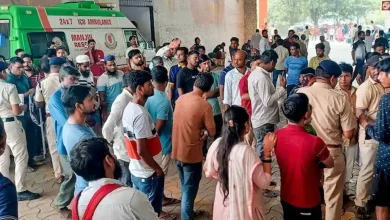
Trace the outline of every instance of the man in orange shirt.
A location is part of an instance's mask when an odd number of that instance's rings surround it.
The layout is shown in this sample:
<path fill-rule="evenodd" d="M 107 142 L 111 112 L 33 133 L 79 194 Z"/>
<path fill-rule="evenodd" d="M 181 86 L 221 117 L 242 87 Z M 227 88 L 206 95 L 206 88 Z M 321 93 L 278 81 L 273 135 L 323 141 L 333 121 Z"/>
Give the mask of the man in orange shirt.
<path fill-rule="evenodd" d="M 172 150 L 172 159 L 176 160 L 176 164 L 181 182 L 182 195 L 181 212 L 181 220 L 191 220 L 196 217 L 203 215 L 204 211 L 200 210 L 193 212 L 194 202 L 199 188 L 199 184 L 202 176 L 202 163 L 203 159 L 202 146 L 203 141 L 209 136 L 215 136 L 216 130 L 213 115 L 212 107 L 203 97 L 204 93 L 209 91 L 214 82 L 213 75 L 206 73 L 200 73 L 195 82 L 193 91 L 179 97 L 176 103 L 173 119 Z"/>

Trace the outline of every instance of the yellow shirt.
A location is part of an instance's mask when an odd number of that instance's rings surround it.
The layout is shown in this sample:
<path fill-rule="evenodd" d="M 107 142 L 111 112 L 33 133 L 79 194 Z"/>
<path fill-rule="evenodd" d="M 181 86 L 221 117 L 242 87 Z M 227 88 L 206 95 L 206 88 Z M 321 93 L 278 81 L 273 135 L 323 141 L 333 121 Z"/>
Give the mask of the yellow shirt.
<path fill-rule="evenodd" d="M 321 58 L 320 58 L 317 56 L 314 57 L 310 59 L 309 63 L 309 67 L 314 68 L 312 69 L 316 69 L 319 65 L 320 62 L 324 60 L 329 60 L 329 57 L 325 55 Z"/>

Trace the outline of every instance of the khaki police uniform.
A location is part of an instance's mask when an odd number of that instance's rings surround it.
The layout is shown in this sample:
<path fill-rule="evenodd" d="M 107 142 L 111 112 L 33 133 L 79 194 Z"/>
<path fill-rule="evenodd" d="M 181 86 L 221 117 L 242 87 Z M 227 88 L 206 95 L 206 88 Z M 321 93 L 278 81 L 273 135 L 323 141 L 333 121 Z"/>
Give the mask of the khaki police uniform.
<path fill-rule="evenodd" d="M 298 93 L 303 93 L 307 95 L 309 99 L 309 102 L 313 108 L 312 115 L 312 125 L 320 138 L 325 142 L 334 160 L 334 168 L 328 168 L 324 169 L 324 186 L 323 184 L 326 206 L 326 211 L 325 220 L 340 220 L 342 212 L 344 180 L 345 161 L 341 146 L 342 146 L 343 140 L 342 135 L 343 131 L 349 131 L 353 129 L 357 126 L 355 118 L 352 114 L 351 107 L 348 103 L 346 96 L 336 91 L 329 84 L 317 82 L 311 86 L 298 89 Z"/>
<path fill-rule="evenodd" d="M 37 85 L 36 89 L 35 98 L 34 98 L 36 102 L 45 102 L 46 120 L 45 127 L 46 131 L 46 135 L 51 156 L 52 160 L 53 168 L 55 177 L 58 178 L 62 176 L 62 170 L 56 144 L 56 136 L 52 119 L 50 114 L 48 105 L 50 96 L 56 91 L 60 88 L 60 82 L 59 73 L 50 73 L 46 78 L 40 81 Z"/>
<path fill-rule="evenodd" d="M 358 148 L 358 133 L 356 130 L 356 133 L 353 138 L 349 139 L 343 136 L 343 143 L 342 145 L 345 156 L 346 161 L 345 176 L 345 190 L 348 194 L 349 186 L 349 182 L 352 176 L 352 174 L 356 157 L 356 153 Z M 335 89 L 336 90 L 344 94 L 347 98 L 349 102 L 352 107 L 351 109 L 354 116 L 356 115 L 356 93 L 357 89 L 351 85 L 351 89 L 350 94 L 344 90 L 338 85 L 337 85 Z M 358 120 L 356 117 L 356 121 Z"/>
<path fill-rule="evenodd" d="M 375 161 L 379 143 L 374 140 L 365 140 L 365 129 L 360 126 L 359 135 L 359 152 L 361 159 L 361 166 L 357 180 L 356 193 L 355 205 L 364 208 L 370 198 L 371 192 L 371 183 L 374 173 Z M 380 83 L 376 82 L 370 76 L 365 82 L 361 84 L 357 90 L 356 108 L 358 109 L 365 110 L 365 114 L 370 118 L 374 120 L 376 119 L 376 117 L 381 97 L 385 94 L 385 90 Z"/>
<path fill-rule="evenodd" d="M 25 183 L 25 178 L 27 171 L 28 157 L 26 137 L 22 124 L 12 112 L 12 105 L 19 105 L 21 101 L 20 100 L 17 91 L 16 86 L 12 84 L 6 83 L 4 80 L 0 79 L 0 116 L 3 122 L 5 131 L 7 136 L 6 141 L 7 146 L 6 146 L 4 154 L 0 158 L 0 171 L 5 177 L 10 178 L 10 153 L 12 153 L 14 157 L 15 165 L 15 183 L 17 192 L 22 192 L 26 190 Z"/>

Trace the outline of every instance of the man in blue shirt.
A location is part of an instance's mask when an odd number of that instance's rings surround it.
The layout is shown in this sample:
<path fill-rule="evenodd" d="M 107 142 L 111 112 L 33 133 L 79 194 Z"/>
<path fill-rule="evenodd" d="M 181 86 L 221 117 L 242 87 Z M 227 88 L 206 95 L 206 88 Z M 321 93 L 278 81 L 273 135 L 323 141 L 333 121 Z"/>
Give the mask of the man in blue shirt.
<path fill-rule="evenodd" d="M 162 147 L 162 168 L 165 175 L 169 174 L 168 173 L 168 169 L 171 161 L 172 142 L 171 135 L 172 137 L 173 120 L 173 110 L 170 102 L 165 92 L 166 87 L 168 82 L 168 73 L 165 67 L 161 66 L 157 66 L 153 68 L 152 73 L 154 89 L 154 95 L 147 100 L 145 107 L 148 111 L 152 118 L 155 128 L 159 135 L 160 140 Z M 168 198 L 163 195 L 163 205 L 173 204 L 180 203 L 180 201 L 173 198 Z"/>
<path fill-rule="evenodd" d="M 0 219 L 18 219 L 18 204 L 16 188 L 14 184 L 7 178 L 5 177 L 0 173 Z M 0 156 L 4 153 L 6 146 L 6 135 L 2 121 L 0 121 Z"/>
<path fill-rule="evenodd" d="M 169 94 L 169 98 L 171 101 L 173 108 L 174 108 L 176 100 L 177 100 L 179 96 L 176 83 L 177 78 L 177 74 L 179 73 L 181 69 L 187 66 L 187 59 L 188 53 L 189 51 L 187 47 L 179 47 L 176 52 L 176 56 L 178 61 L 178 64 L 171 67 L 171 68 L 168 75 L 169 75 L 169 88 L 168 90 Z"/>
<path fill-rule="evenodd" d="M 300 84 L 299 80 L 301 71 L 308 66 L 308 62 L 306 57 L 301 56 L 300 51 L 300 45 L 297 43 L 292 43 L 290 46 L 290 50 L 291 56 L 287 57 L 284 63 L 285 69 L 286 74 L 287 72 L 287 95 L 289 95 L 294 88 L 295 87 Z"/>
<path fill-rule="evenodd" d="M 80 141 L 94 137 L 96 137 L 96 135 L 92 129 L 87 125 L 86 120 L 88 116 L 96 112 L 97 106 L 95 101 L 94 96 L 91 92 L 89 87 L 77 85 L 73 85 L 66 89 L 63 94 L 61 99 L 64 105 L 66 111 L 69 117 L 63 128 L 62 134 L 63 138 L 63 143 L 69 156 L 71 151 Z M 75 194 L 77 194 L 81 191 L 88 186 L 88 182 L 81 177 L 76 174 Z"/>
<path fill-rule="evenodd" d="M 62 102 L 61 97 L 65 89 L 73 85 L 78 83 L 78 78 L 80 77 L 80 73 L 75 68 L 68 66 L 60 69 L 61 88 L 59 89 L 50 97 L 48 105 L 49 105 L 49 110 L 53 122 L 57 140 L 56 139 L 57 149 L 58 153 L 60 157 L 60 162 L 63 169 L 63 174 L 65 178 L 60 187 L 59 192 L 56 198 L 55 203 L 55 208 L 66 218 L 71 216 L 71 211 L 67 207 L 71 202 L 73 198 L 74 194 L 75 182 L 76 179 L 71 168 L 69 163 L 68 154 L 63 143 L 62 133 L 63 127 L 67 121 L 68 117 L 65 111 L 65 108 Z"/>
<path fill-rule="evenodd" d="M 27 142 L 27 148 L 29 157 L 28 162 L 29 170 L 34 171 L 37 166 L 34 160 L 34 156 L 36 156 L 36 135 L 34 131 L 37 130 L 32 126 L 37 126 L 32 120 L 30 116 L 30 112 L 28 107 L 29 105 L 29 96 L 34 93 L 34 89 L 31 84 L 28 78 L 24 73 L 24 65 L 23 67 L 24 62 L 22 58 L 18 57 L 14 57 L 10 59 L 10 72 L 7 77 L 6 82 L 10 83 L 15 85 L 19 96 L 23 95 L 24 99 L 20 101 L 22 101 L 26 107 L 22 115 L 19 115 L 18 118 L 22 123 L 23 127 L 25 131 Z"/>

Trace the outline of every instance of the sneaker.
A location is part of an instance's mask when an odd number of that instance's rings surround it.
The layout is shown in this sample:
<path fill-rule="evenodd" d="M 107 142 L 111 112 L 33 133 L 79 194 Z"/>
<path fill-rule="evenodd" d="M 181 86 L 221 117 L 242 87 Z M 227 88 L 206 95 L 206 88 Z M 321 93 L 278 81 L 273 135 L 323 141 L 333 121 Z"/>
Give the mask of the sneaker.
<path fill-rule="evenodd" d="M 365 209 L 367 208 L 363 207 L 356 206 L 355 209 L 357 218 L 360 219 L 369 219 L 371 218 L 370 213 Z"/>
<path fill-rule="evenodd" d="M 20 192 L 17 194 L 18 198 L 18 202 L 19 201 L 34 200 L 40 198 L 41 196 L 41 195 L 37 193 L 33 193 L 27 190 L 26 191 Z"/>

